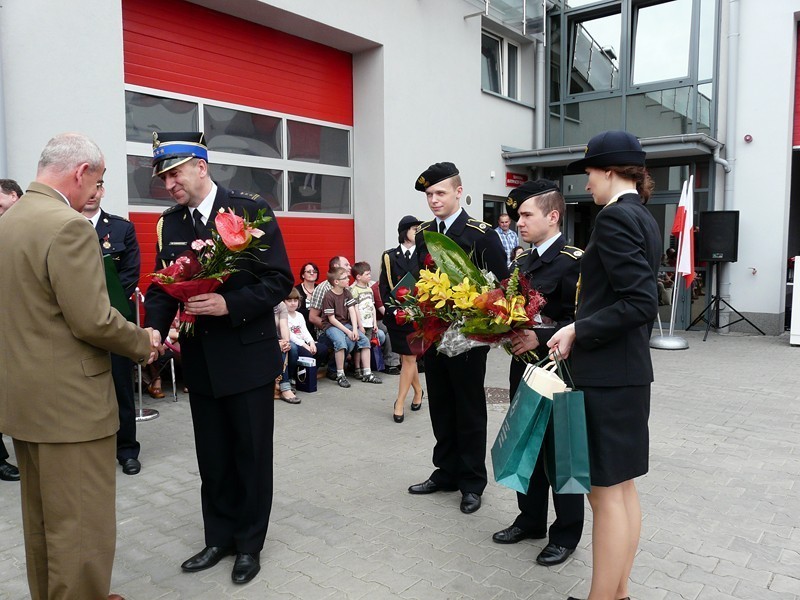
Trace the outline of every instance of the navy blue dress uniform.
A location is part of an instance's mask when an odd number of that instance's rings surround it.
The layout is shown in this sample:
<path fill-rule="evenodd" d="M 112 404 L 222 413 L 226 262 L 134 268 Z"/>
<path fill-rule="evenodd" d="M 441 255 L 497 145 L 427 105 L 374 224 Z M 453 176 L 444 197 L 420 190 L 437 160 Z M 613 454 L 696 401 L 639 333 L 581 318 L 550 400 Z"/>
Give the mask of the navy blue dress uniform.
<path fill-rule="evenodd" d="M 123 288 L 129 299 L 134 295 L 139 280 L 141 263 L 140 258 L 140 249 L 133 224 L 125 218 L 107 213 L 101 209 L 98 218 L 96 229 L 102 253 L 112 257 Z M 126 357 L 112 354 L 112 376 L 119 409 L 120 428 L 117 434 L 117 459 L 129 475 L 138 472 L 138 463 L 133 468 L 126 466 L 126 461 L 139 458 L 140 445 L 136 438 L 136 417 L 133 379 L 132 374 L 133 362 Z M 130 300 L 131 314 L 135 315 L 135 302 Z"/>
<path fill-rule="evenodd" d="M 283 362 L 278 342 L 273 309 L 291 292 L 293 280 L 283 239 L 272 210 L 262 196 L 217 187 L 211 215 L 231 208 L 238 216 L 254 218 L 261 208 L 273 219 L 260 227 L 265 233 L 260 240 L 264 247 L 245 252 L 236 261 L 236 271 L 215 291 L 224 297 L 229 313 L 223 316 L 197 316 L 194 334 L 180 336 L 184 378 L 189 389 L 197 457 L 202 482 L 201 496 L 206 546 L 243 554 L 258 554 L 263 547 L 271 509 L 273 490 L 273 437 L 274 419 L 272 395 L 275 378 L 282 372 Z M 169 265 L 197 239 L 209 238 L 210 234 L 197 235 L 192 214 L 187 206 L 176 205 L 163 213 L 157 224 L 156 270 Z M 165 336 L 179 307 L 179 302 L 154 285 L 148 289 L 145 301 L 146 323 L 156 328 Z M 204 145 L 198 150 L 177 142 L 154 147 L 154 171 L 163 173 L 194 157 L 207 159 Z M 159 134 L 161 141 L 192 139 L 191 134 Z"/>
<path fill-rule="evenodd" d="M 385 307 L 385 315 L 383 320 L 390 337 L 392 351 L 398 354 L 413 355 L 406 338 L 415 331 L 411 323 L 397 324 L 395 317 L 396 309 L 389 303 L 392 298 L 391 292 L 408 272 L 417 280 L 419 276 L 420 266 L 416 251 L 406 256 L 407 249 L 401 244 L 394 248 L 387 249 L 381 256 L 381 271 L 379 281 L 379 291 Z M 413 226 L 418 226 L 422 222 L 410 215 L 402 218 L 398 226 L 398 233 L 405 234 Z"/>
<path fill-rule="evenodd" d="M 575 323 L 576 338 L 571 353 L 572 374 L 577 387 L 584 391 L 589 441 L 592 486 L 611 486 L 645 474 L 648 470 L 650 387 L 653 377 L 649 340 L 658 306 L 657 276 L 662 250 L 661 232 L 655 219 L 644 205 L 638 193 L 629 193 L 606 205 L 598 214 L 582 260 Z M 585 168 L 618 165 L 644 165 L 645 154 L 635 137 L 625 132 L 614 131 L 596 135 L 588 144 L 585 158 L 568 166 L 570 172 L 582 172 Z"/>
<path fill-rule="evenodd" d="M 423 356 L 429 400 L 429 408 L 433 431 L 436 441 L 433 452 L 433 463 L 436 468 L 429 479 L 439 490 L 459 490 L 464 494 L 481 495 L 487 485 L 486 454 L 487 416 L 484 383 L 488 347 L 478 347 L 451 358 L 431 348 Z M 489 224 L 472 218 L 461 208 L 460 214 L 445 231 L 445 235 L 453 240 L 471 257 L 476 266 L 491 272 L 500 280 L 507 278 L 509 274 L 506 255 L 499 238 Z M 459 174 L 453 163 L 437 163 L 421 174 L 414 186 L 422 192 L 432 185 Z M 417 259 L 422 269 L 428 252 L 424 239 L 424 231 L 436 231 L 438 221 L 434 219 L 420 224 L 415 240 Z M 471 512 L 481 506 L 479 497 L 470 510 L 466 510 L 462 500 L 462 511 Z M 410 493 L 425 493 L 432 490 L 411 486 Z"/>
<path fill-rule="evenodd" d="M 511 271 L 519 267 L 520 277 L 526 277 L 531 287 L 541 293 L 546 301 L 541 313 L 553 327 L 537 328 L 533 330 L 538 339 L 537 358 L 543 358 L 547 353 L 547 342 L 557 330 L 574 321 L 576 292 L 583 252 L 578 248 L 567 245 L 563 235 L 559 235 L 541 255 L 533 248 L 523 251 L 511 265 Z M 531 478 L 527 494 L 516 493 L 520 512 L 512 526 L 520 529 L 526 537 L 540 538 L 546 536 L 550 484 L 546 476 L 543 453 L 540 453 Z M 584 511 L 584 496 L 576 494 L 552 494 L 556 517 L 549 530 L 549 542 L 568 549 L 575 549 L 582 535 Z M 507 205 L 508 214 L 515 222 L 519 220 L 518 207 L 526 200 L 537 195 L 559 190 L 556 185 L 544 180 L 529 182 L 511 192 Z M 523 360 L 512 359 L 509 372 L 510 396 L 514 398 L 527 365 Z M 514 539 L 500 538 L 500 542 L 518 541 Z M 548 430 L 548 435 L 552 435 L 552 430 Z"/>

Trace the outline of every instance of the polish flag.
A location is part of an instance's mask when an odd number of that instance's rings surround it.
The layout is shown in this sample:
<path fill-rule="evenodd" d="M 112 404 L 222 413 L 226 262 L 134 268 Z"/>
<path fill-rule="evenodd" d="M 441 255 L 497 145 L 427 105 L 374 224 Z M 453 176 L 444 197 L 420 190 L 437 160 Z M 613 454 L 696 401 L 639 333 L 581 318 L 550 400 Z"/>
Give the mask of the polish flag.
<path fill-rule="evenodd" d="M 679 237 L 676 267 L 676 276 L 683 276 L 686 288 L 690 287 L 694 277 L 694 243 L 693 220 L 693 175 L 688 182 L 684 182 L 682 192 L 672 228 L 671 235 Z"/>

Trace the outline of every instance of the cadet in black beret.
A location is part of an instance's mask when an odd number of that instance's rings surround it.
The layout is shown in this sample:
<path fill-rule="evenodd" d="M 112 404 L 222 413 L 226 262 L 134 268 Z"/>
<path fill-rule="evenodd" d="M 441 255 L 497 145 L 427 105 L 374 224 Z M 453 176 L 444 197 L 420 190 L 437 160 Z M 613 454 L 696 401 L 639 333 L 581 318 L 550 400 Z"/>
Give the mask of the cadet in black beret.
<path fill-rule="evenodd" d="M 512 265 L 510 269 L 519 268 L 520 276 L 526 278 L 532 288 L 540 292 L 546 300 L 542 316 L 548 327 L 520 331 L 513 341 L 512 352 L 518 355 L 533 352 L 540 358 L 547 354 L 547 342 L 556 331 L 574 321 L 576 291 L 582 250 L 567 244 L 560 230 L 566 208 L 563 197 L 555 183 L 544 178 L 525 183 L 511 192 L 507 200 L 507 212 L 517 223 L 517 230 L 523 241 L 532 244 L 532 248 L 523 252 Z M 547 567 L 563 563 L 576 548 L 581 537 L 583 526 L 583 496 L 574 494 L 552 494 L 556 517 L 548 532 L 547 521 L 550 486 L 545 472 L 543 455 L 539 454 L 526 494 L 517 493 L 520 512 L 511 526 L 494 534 L 493 539 L 496 543 L 509 544 L 528 538 L 549 538 L 548 543 L 536 558 L 536 562 Z M 510 394 L 513 400 L 527 365 L 520 359 L 511 359 L 509 372 Z"/>
<path fill-rule="evenodd" d="M 424 354 L 424 362 L 432 426 L 436 442 L 433 453 L 433 463 L 436 468 L 427 480 L 409 487 L 409 493 L 418 494 L 458 490 L 462 491 L 461 512 L 473 513 L 481 507 L 481 495 L 487 484 L 487 473 L 485 464 L 487 421 L 484 381 L 488 347 L 480 347 L 451 358 L 431 348 Z M 443 162 L 429 166 L 416 180 L 415 189 L 425 192 L 428 204 L 435 218 L 420 225 L 416 237 L 416 253 L 422 269 L 428 252 L 424 238 L 424 231 L 437 231 L 446 235 L 464 249 L 478 267 L 492 272 L 500 281 L 508 276 L 507 257 L 499 237 L 489 224 L 471 218 L 459 205 L 463 190 L 458 169 L 453 163 Z"/>
<path fill-rule="evenodd" d="M 238 585 L 252 580 L 260 569 L 260 555 L 268 528 L 273 492 L 273 385 L 283 368 L 273 310 L 292 290 L 293 279 L 280 229 L 268 202 L 258 194 L 224 189 L 212 180 L 202 133 L 154 133 L 153 166 L 176 205 L 164 211 L 157 224 L 156 271 L 168 265 L 199 239 L 208 239 L 217 213 L 231 210 L 241 217 L 254 218 L 261 209 L 271 220 L 262 226 L 264 247 L 255 252 L 242 252 L 236 259 L 236 270 L 215 292 L 194 296 L 182 305 L 187 312 L 196 316 L 195 334 L 180 336 L 184 377 L 188 386 L 199 471 L 202 484 L 200 490 L 206 547 L 181 565 L 182 571 L 195 572 L 214 567 L 225 555 L 236 554 L 231 578 Z M 145 297 L 146 321 L 160 331 L 165 339 L 180 302 L 152 284 Z"/>

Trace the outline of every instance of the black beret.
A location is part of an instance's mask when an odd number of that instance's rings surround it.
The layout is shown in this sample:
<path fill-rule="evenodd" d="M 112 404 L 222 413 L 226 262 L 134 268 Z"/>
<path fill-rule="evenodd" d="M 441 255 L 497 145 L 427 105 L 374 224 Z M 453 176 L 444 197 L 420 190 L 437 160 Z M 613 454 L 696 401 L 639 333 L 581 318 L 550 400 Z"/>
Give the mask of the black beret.
<path fill-rule="evenodd" d="M 424 191 L 430 186 L 438 183 L 444 180 L 459 174 L 457 167 L 452 162 L 440 162 L 432 165 L 420 175 L 415 183 L 415 189 L 418 191 Z"/>
<path fill-rule="evenodd" d="M 555 182 L 545 179 L 538 179 L 533 181 L 528 181 L 511 191 L 506 201 L 506 209 L 509 216 L 516 222 L 519 218 L 519 208 L 523 202 L 532 197 L 538 196 L 553 191 L 561 192 L 558 186 Z"/>
<path fill-rule="evenodd" d="M 403 216 L 398 225 L 398 234 L 406 231 L 412 227 L 418 225 L 423 222 L 411 215 Z"/>
<path fill-rule="evenodd" d="M 591 138 L 587 145 L 584 158 L 568 165 L 567 173 L 583 173 L 587 167 L 630 166 L 645 166 L 645 154 L 639 141 L 634 135 L 624 131 L 606 131 Z"/>
<path fill-rule="evenodd" d="M 194 158 L 201 158 L 208 163 L 208 152 L 203 132 L 153 132 L 153 175 L 159 175 Z"/>

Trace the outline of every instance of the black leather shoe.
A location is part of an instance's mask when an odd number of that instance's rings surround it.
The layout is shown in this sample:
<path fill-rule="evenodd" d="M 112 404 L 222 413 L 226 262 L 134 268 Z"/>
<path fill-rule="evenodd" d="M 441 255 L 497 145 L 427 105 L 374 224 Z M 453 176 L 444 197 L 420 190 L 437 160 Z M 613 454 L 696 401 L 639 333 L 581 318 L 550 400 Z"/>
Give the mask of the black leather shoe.
<path fill-rule="evenodd" d="M 133 458 L 129 458 L 122 462 L 122 470 L 124 474 L 129 475 L 134 475 L 139 473 L 141 469 L 141 464 L 137 459 Z"/>
<path fill-rule="evenodd" d="M 408 492 L 412 494 L 428 494 L 443 491 L 455 491 L 457 487 L 450 487 L 440 486 L 430 479 L 428 479 L 421 483 L 412 485 L 408 488 Z"/>
<path fill-rule="evenodd" d="M 425 392 L 423 389 L 422 391 L 419 404 L 414 404 L 412 400 L 411 406 L 411 410 L 414 411 L 418 411 L 421 409 L 422 405 L 422 400 L 423 400 L 425 396 Z"/>
<path fill-rule="evenodd" d="M 395 366 L 389 366 L 385 368 L 384 373 L 388 375 L 399 375 L 401 371 L 399 367 Z"/>
<path fill-rule="evenodd" d="M 536 559 L 537 563 L 544 566 L 553 566 L 563 563 L 576 549 L 563 547 L 553 543 L 549 543 L 539 554 Z"/>
<path fill-rule="evenodd" d="M 244 553 L 237 553 L 231 577 L 233 582 L 237 584 L 242 584 L 250 582 L 256 576 L 260 570 L 260 566 L 259 553 L 252 554 Z"/>
<path fill-rule="evenodd" d="M 525 539 L 542 539 L 546 536 L 543 534 L 536 534 L 523 529 L 515 525 L 509 527 L 495 533 L 492 538 L 495 543 L 504 544 L 515 544 Z"/>
<path fill-rule="evenodd" d="M 474 493 L 468 492 L 463 494 L 461 503 L 460 504 L 460 510 L 467 515 L 475 512 L 481 507 L 481 495 Z"/>
<path fill-rule="evenodd" d="M 223 558 L 233 554 L 233 550 L 229 548 L 209 546 L 201 551 L 184 562 L 181 566 L 182 570 L 188 572 L 195 572 L 204 570 L 213 567 Z"/>
<path fill-rule="evenodd" d="M 20 476 L 18 468 L 4 460 L 0 462 L 0 480 L 7 481 L 20 481 Z"/>

